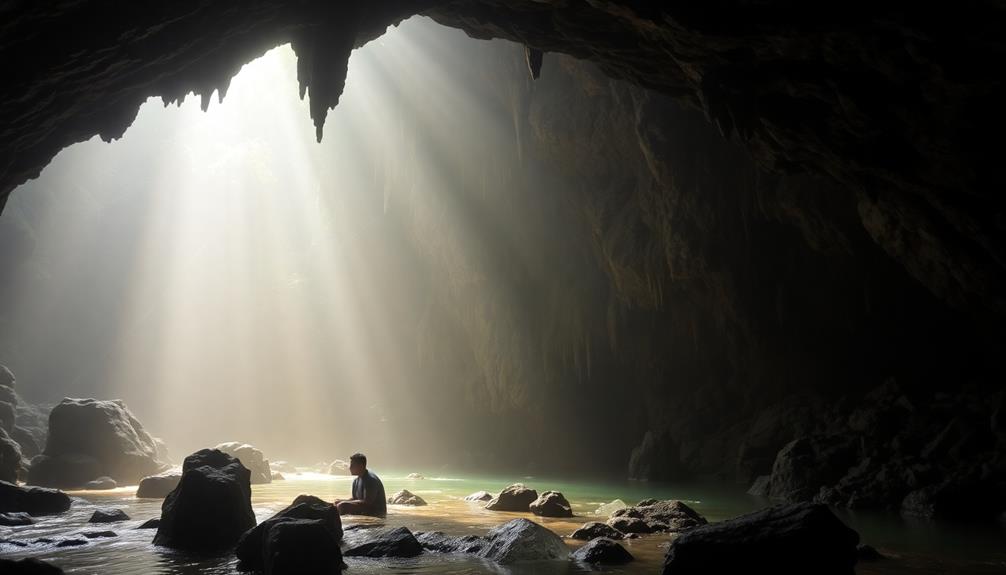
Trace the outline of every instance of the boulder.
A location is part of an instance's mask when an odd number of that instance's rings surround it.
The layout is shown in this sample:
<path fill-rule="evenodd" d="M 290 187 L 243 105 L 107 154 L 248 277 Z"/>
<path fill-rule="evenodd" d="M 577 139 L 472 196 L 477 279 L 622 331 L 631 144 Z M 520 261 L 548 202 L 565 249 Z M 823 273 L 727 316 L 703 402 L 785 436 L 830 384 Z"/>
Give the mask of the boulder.
<path fill-rule="evenodd" d="M 187 457 L 183 464 L 182 477 L 177 487 L 167 496 L 162 505 L 161 521 L 154 539 L 155 544 L 178 549 L 199 552 L 218 552 L 235 545 L 245 532 L 255 526 L 256 522 L 251 503 L 250 472 L 235 458 L 218 450 L 203 449 Z"/>
<path fill-rule="evenodd" d="M 35 523 L 34 519 L 28 514 L 24 512 L 10 512 L 6 513 L 0 513 L 0 526 L 9 526 L 7 527 L 30 525 Z"/>
<path fill-rule="evenodd" d="M 747 492 L 747 494 L 758 497 L 769 497 L 769 492 L 771 476 L 769 475 L 761 475 L 756 478 Z"/>
<path fill-rule="evenodd" d="M 416 532 L 415 536 L 423 548 L 428 551 L 442 553 L 478 553 L 486 544 L 488 539 L 475 535 L 451 536 L 439 531 L 432 532 Z"/>
<path fill-rule="evenodd" d="M 238 442 L 227 442 L 218 445 L 214 448 L 240 460 L 242 464 L 251 472 L 251 484 L 266 484 L 271 483 L 272 477 L 272 473 L 269 462 L 264 456 L 263 452 L 251 445 Z"/>
<path fill-rule="evenodd" d="M 303 527 L 297 528 L 312 539 L 320 539 L 321 547 L 320 551 L 330 555 L 333 544 L 341 565 L 341 553 L 338 546 L 343 534 L 340 514 L 333 504 L 310 495 L 300 495 L 290 505 L 245 533 L 238 543 L 235 554 L 239 560 L 242 569 L 257 571 L 265 569 L 265 561 L 268 556 L 268 541 L 271 529 L 278 523 L 293 521 L 308 521 L 320 523 L 329 533 L 327 538 L 319 538 L 312 528 Z M 292 547 L 292 543 L 283 541 L 287 535 L 277 536 L 277 550 L 284 549 L 289 551 Z"/>
<path fill-rule="evenodd" d="M 600 505 L 594 512 L 595 516 L 609 517 L 617 510 L 626 508 L 627 504 L 620 499 L 616 499 L 610 502 Z"/>
<path fill-rule="evenodd" d="M 659 502 L 660 500 L 653 498 L 647 498 L 649 499 L 644 499 L 637 503 L 635 507 L 644 507 L 653 505 Z"/>
<path fill-rule="evenodd" d="M 464 500 L 473 502 L 484 501 L 488 501 L 492 499 L 493 495 L 487 491 L 482 490 L 471 494 L 465 497 Z"/>
<path fill-rule="evenodd" d="M 272 524 L 266 532 L 262 557 L 264 573 L 268 575 L 291 575 L 339 573 L 344 567 L 339 543 L 323 520 L 285 519 Z"/>
<path fill-rule="evenodd" d="M 573 515 L 570 504 L 563 495 L 562 493 L 555 491 L 547 491 L 543 493 L 529 505 L 529 509 L 534 515 L 546 517 L 572 517 Z"/>
<path fill-rule="evenodd" d="M 102 401 L 93 399 L 73 399 L 67 398 L 51 410 L 49 417 L 49 431 L 44 452 L 32 461 L 29 480 L 33 484 L 58 487 L 77 487 L 100 476 L 108 476 L 123 484 L 134 484 L 143 477 L 159 472 L 165 466 L 157 458 L 157 448 L 153 439 L 121 400 Z"/>
<path fill-rule="evenodd" d="M 107 476 L 105 477 L 100 477 L 84 484 L 83 487 L 86 490 L 107 490 L 114 489 L 118 486 L 115 480 Z"/>
<path fill-rule="evenodd" d="M 24 512 L 34 516 L 56 514 L 69 510 L 71 503 L 70 497 L 61 491 L 53 489 L 34 487 L 22 487 L 8 482 L 0 481 L 0 512 Z"/>
<path fill-rule="evenodd" d="M 404 505 L 411 506 L 424 506 L 428 504 L 420 497 L 406 490 L 401 490 L 386 500 L 390 504 Z"/>
<path fill-rule="evenodd" d="M 94 511 L 88 522 L 91 523 L 109 523 L 129 520 L 130 518 L 123 510 L 115 508 L 111 508 L 107 509 L 99 509 Z"/>
<path fill-rule="evenodd" d="M 153 476 L 144 477 L 140 482 L 137 490 L 136 497 L 141 498 L 165 498 L 172 491 L 176 488 L 182 477 L 180 473 L 167 473 Z"/>
<path fill-rule="evenodd" d="M 87 539 L 93 539 L 111 538 L 119 536 L 115 532 L 111 531 L 85 531 L 80 534 Z"/>
<path fill-rule="evenodd" d="M 343 553 L 346 556 L 381 557 L 394 557 L 405 558 L 419 556 L 422 552 L 422 547 L 411 531 L 405 527 L 381 528 L 359 529 L 346 533 L 346 548 Z"/>
<path fill-rule="evenodd" d="M 478 551 L 478 556 L 504 565 L 524 561 L 553 560 L 567 560 L 569 555 L 569 549 L 558 535 L 529 519 L 515 519 L 491 529 L 488 534 L 486 544 Z"/>
<path fill-rule="evenodd" d="M 811 501 L 817 495 L 822 487 L 834 484 L 845 475 L 857 462 L 857 442 L 849 435 L 812 435 L 799 438 L 790 442 L 780 450 L 773 465 L 768 492 L 770 498 L 788 502 Z"/>
<path fill-rule="evenodd" d="M 633 556 L 621 545 L 614 540 L 602 537 L 598 537 L 589 541 L 589 542 L 572 553 L 571 559 L 582 563 L 614 565 L 627 563 L 633 561 Z"/>
<path fill-rule="evenodd" d="M 520 483 L 509 485 L 487 503 L 485 509 L 497 511 L 529 512 L 531 503 L 535 501 L 538 497 L 537 491 L 531 489 Z"/>
<path fill-rule="evenodd" d="M 660 528 L 637 517 L 620 516 L 610 518 L 605 524 L 624 534 L 641 534 L 652 533 L 659 530 Z"/>
<path fill-rule="evenodd" d="M 607 524 L 598 522 L 587 522 L 571 534 L 569 538 L 580 540 L 591 540 L 600 537 L 619 540 L 624 538 L 623 532 L 616 528 Z"/>
<path fill-rule="evenodd" d="M 160 518 L 152 518 L 147 520 L 137 527 L 137 529 L 157 529 L 160 524 Z"/>
<path fill-rule="evenodd" d="M 61 575 L 65 572 L 57 567 L 34 558 L 26 558 L 18 560 L 4 559 L 0 557 L 0 571 L 6 575 Z"/>
<path fill-rule="evenodd" d="M 607 524 L 625 533 L 681 532 L 698 527 L 707 523 L 706 519 L 680 500 L 662 500 L 643 506 L 628 507 L 614 512 Z"/>
<path fill-rule="evenodd" d="M 0 428 L 0 481 L 6 481 L 12 483 L 16 482 L 22 466 L 22 453 L 19 444 L 8 435 L 7 432 Z"/>
<path fill-rule="evenodd" d="M 773 507 L 725 521 L 700 527 L 679 535 L 673 540 L 665 558 L 663 575 L 683 575 L 717 573 L 773 573 L 779 575 L 804 575 L 808 573 L 823 575 L 853 575 L 859 537 L 857 533 L 843 524 L 826 506 L 819 504 L 800 503 Z"/>

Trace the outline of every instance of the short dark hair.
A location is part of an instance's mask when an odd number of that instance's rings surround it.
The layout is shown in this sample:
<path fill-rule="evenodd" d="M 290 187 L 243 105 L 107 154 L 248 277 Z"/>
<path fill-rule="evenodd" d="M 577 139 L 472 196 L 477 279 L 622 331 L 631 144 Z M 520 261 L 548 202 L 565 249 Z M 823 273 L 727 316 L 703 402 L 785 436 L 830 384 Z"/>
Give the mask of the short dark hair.
<path fill-rule="evenodd" d="M 367 464 L 367 456 L 362 453 L 357 452 L 350 456 L 350 462 L 357 462 L 361 463 L 365 468 Z"/>

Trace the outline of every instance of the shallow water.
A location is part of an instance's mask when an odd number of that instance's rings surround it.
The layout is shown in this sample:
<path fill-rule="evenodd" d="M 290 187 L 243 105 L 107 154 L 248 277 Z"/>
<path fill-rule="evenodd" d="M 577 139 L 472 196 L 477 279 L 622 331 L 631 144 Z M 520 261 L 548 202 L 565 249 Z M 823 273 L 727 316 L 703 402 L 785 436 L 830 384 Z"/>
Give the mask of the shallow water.
<path fill-rule="evenodd" d="M 573 481 L 531 477 L 431 477 L 407 480 L 405 473 L 377 471 L 384 481 L 388 495 L 404 487 L 424 498 L 430 505 L 416 508 L 389 506 L 388 525 L 404 525 L 415 531 L 441 530 L 453 534 L 483 534 L 492 526 L 526 514 L 485 511 L 480 503 L 463 502 L 464 495 L 484 489 L 494 493 L 513 482 L 521 481 L 541 491 L 551 489 L 563 492 L 570 501 L 577 516 L 571 519 L 533 518 L 564 537 L 584 522 L 598 519 L 593 512 L 601 504 L 619 498 L 629 504 L 648 497 L 685 500 L 711 521 L 726 519 L 764 506 L 766 502 L 746 495 L 735 486 L 689 485 L 599 481 Z M 0 539 L 33 540 L 42 536 L 57 539 L 75 537 L 86 531 L 115 531 L 117 537 L 89 540 L 84 546 L 22 549 L 0 543 L 0 554 L 12 557 L 34 556 L 54 562 L 70 573 L 143 574 L 237 573 L 234 556 L 218 558 L 195 558 L 150 544 L 155 531 L 135 529 L 141 522 L 160 515 L 161 500 L 136 499 L 135 488 L 126 487 L 104 492 L 71 492 L 75 499 L 69 514 L 42 518 L 35 525 L 23 527 L 0 527 Z M 858 573 L 1006 573 L 1006 530 L 999 526 L 979 527 L 927 522 L 912 522 L 890 515 L 839 513 L 848 524 L 859 531 L 864 542 L 872 544 L 894 559 L 859 566 Z M 587 572 L 586 567 L 567 562 L 532 563 L 504 569 L 471 557 L 424 553 L 420 558 L 400 560 L 345 559 L 352 573 L 559 574 Z M 286 506 L 300 493 L 309 493 L 328 500 L 348 497 L 352 477 L 302 473 L 268 485 L 253 486 L 253 508 L 260 521 Z M 659 573 L 670 536 L 654 535 L 622 542 L 637 561 L 622 567 L 604 570 L 615 573 Z M 110 524 L 87 524 L 90 514 L 98 507 L 121 507 L 132 519 L 126 522 Z M 367 518 L 345 517 L 344 524 L 381 521 Z M 572 550 L 583 542 L 567 540 Z"/>

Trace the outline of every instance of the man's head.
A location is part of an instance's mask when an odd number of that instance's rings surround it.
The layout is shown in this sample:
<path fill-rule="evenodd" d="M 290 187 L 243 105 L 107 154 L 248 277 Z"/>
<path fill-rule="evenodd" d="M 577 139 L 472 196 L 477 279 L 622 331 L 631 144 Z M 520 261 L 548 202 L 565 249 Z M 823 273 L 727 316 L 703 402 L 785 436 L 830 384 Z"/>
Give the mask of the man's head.
<path fill-rule="evenodd" d="M 361 453 L 354 453 L 350 458 L 350 463 L 349 470 L 352 475 L 358 476 L 367 470 L 367 459 L 365 455 Z"/>

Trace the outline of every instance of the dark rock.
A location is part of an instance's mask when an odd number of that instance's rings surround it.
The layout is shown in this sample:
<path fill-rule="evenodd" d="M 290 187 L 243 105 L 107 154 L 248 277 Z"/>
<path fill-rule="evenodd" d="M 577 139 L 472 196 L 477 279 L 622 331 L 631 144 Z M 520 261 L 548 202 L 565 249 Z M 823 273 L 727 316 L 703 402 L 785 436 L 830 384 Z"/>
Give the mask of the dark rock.
<path fill-rule="evenodd" d="M 681 532 L 706 524 L 707 520 L 683 502 L 676 500 L 662 500 L 643 506 L 629 507 L 615 511 L 606 523 L 624 533 L 648 533 L 668 531 L 673 532 Z"/>
<path fill-rule="evenodd" d="M 658 503 L 660 500 L 652 498 L 648 498 L 640 501 L 636 505 L 636 507 L 643 507 L 652 505 Z"/>
<path fill-rule="evenodd" d="M 454 536 L 450 536 L 442 532 L 436 531 L 432 532 L 417 532 L 414 534 L 417 540 L 424 549 L 428 551 L 442 553 L 478 553 L 487 543 L 487 539 L 476 535 Z"/>
<path fill-rule="evenodd" d="M 499 511 L 528 512 L 531 503 L 537 499 L 538 493 L 533 489 L 528 488 L 520 483 L 509 485 L 487 503 L 484 509 Z"/>
<path fill-rule="evenodd" d="M 329 532 L 329 536 L 337 548 L 343 534 L 341 519 L 338 510 L 333 504 L 310 495 L 299 495 L 290 505 L 243 534 L 234 553 L 240 561 L 243 569 L 258 571 L 264 569 L 263 558 L 267 556 L 267 540 L 271 528 L 279 522 L 306 520 L 320 522 Z M 306 533 L 314 530 L 304 527 Z"/>
<path fill-rule="evenodd" d="M 473 493 L 469 495 L 464 498 L 465 501 L 470 501 L 474 502 L 481 501 L 488 501 L 493 498 L 492 494 L 484 490 Z"/>
<path fill-rule="evenodd" d="M 100 476 L 108 476 L 123 484 L 134 484 L 143 477 L 159 472 L 165 465 L 156 459 L 157 448 L 154 441 L 121 400 L 101 401 L 93 399 L 73 399 L 67 398 L 51 410 L 49 418 L 49 431 L 44 454 L 33 459 L 29 477 L 30 482 L 39 485 L 62 487 L 78 487 Z"/>
<path fill-rule="evenodd" d="M 216 446 L 214 449 L 219 450 L 238 459 L 251 472 L 251 484 L 269 484 L 272 480 L 272 473 L 268 459 L 265 458 L 262 451 L 248 444 L 243 444 L 239 442 L 227 442 Z"/>
<path fill-rule="evenodd" d="M 640 445 L 631 451 L 628 467 L 628 478 L 645 481 L 658 481 L 682 479 L 688 475 L 681 461 L 679 446 L 668 434 L 656 434 L 647 430 Z"/>
<path fill-rule="evenodd" d="M 155 529 L 159 527 L 160 523 L 160 518 L 152 518 L 147 520 L 137 527 L 137 529 Z"/>
<path fill-rule="evenodd" d="M 773 507 L 725 521 L 700 527 L 682 534 L 673 540 L 665 557 L 664 575 L 681 575 L 719 573 L 773 573 L 783 575 L 803 575 L 810 573 L 825 575 L 853 575 L 859 534 L 845 526 L 825 505 L 804 503 Z"/>
<path fill-rule="evenodd" d="M 576 561 L 593 564 L 606 564 L 611 565 L 631 562 L 634 558 L 623 546 L 610 539 L 602 537 L 598 537 L 589 541 L 589 542 L 572 553 L 571 558 Z"/>
<path fill-rule="evenodd" d="M 183 464 L 182 477 L 177 487 L 167 496 L 162 505 L 161 521 L 154 539 L 155 544 L 184 550 L 200 552 L 215 552 L 224 550 L 236 544 L 245 532 L 255 526 L 256 522 L 251 506 L 250 472 L 236 459 L 218 450 L 203 449 L 187 457 Z"/>
<path fill-rule="evenodd" d="M 129 520 L 130 518 L 123 510 L 115 508 L 111 508 L 107 509 L 99 509 L 94 511 L 88 522 L 91 523 L 109 523 Z"/>
<path fill-rule="evenodd" d="M 810 436 L 797 439 L 784 446 L 777 456 L 772 471 L 769 487 L 769 497 L 784 501 L 812 501 L 822 487 L 833 484 L 843 477 L 856 462 L 857 448 L 856 443 L 850 436 L 838 436 Z"/>
<path fill-rule="evenodd" d="M 176 488 L 181 479 L 181 473 L 170 473 L 166 474 L 155 475 L 142 478 L 137 489 L 136 497 L 141 498 L 165 498 L 170 492 Z"/>
<path fill-rule="evenodd" d="M 390 528 L 360 529 L 352 531 L 353 537 L 346 533 L 346 548 L 343 553 L 346 556 L 381 557 L 398 557 L 405 558 L 417 556 L 422 553 L 422 547 L 410 530 L 404 527 Z"/>
<path fill-rule="evenodd" d="M 570 504 L 563 495 L 562 493 L 554 491 L 547 491 L 543 493 L 529 505 L 529 509 L 534 515 L 546 517 L 572 517 L 573 515 Z"/>
<path fill-rule="evenodd" d="M 1004 502 L 1001 495 L 994 484 L 963 478 L 952 478 L 942 482 L 912 491 L 906 495 L 901 505 L 901 514 L 931 519 L 982 520 L 994 518 L 1003 508 Z"/>
<path fill-rule="evenodd" d="M 84 490 L 106 490 L 115 489 L 117 485 L 116 481 L 109 477 L 99 477 L 99 478 L 88 482 L 83 485 Z"/>
<path fill-rule="evenodd" d="M 587 522 L 571 534 L 569 538 L 580 540 L 590 540 L 601 537 L 611 539 L 624 539 L 623 531 L 605 523 L 595 522 Z"/>
<path fill-rule="evenodd" d="M 637 517 L 620 516 L 614 517 L 607 520 L 606 524 L 624 534 L 638 534 L 651 533 L 655 531 L 653 525 Z"/>
<path fill-rule="evenodd" d="M 265 534 L 265 542 L 263 554 L 264 573 L 271 575 L 290 575 L 339 573 L 344 566 L 338 541 L 325 521 L 319 520 L 285 518 L 270 524 Z"/>
<path fill-rule="evenodd" d="M 59 490 L 35 487 L 23 487 L 7 482 L 0 481 L 0 512 L 25 512 L 33 516 L 56 514 L 69 510 L 71 503 L 69 496 Z"/>
<path fill-rule="evenodd" d="M 880 553 L 877 549 L 870 545 L 861 543 L 856 548 L 856 553 L 858 561 L 866 562 L 877 561 L 885 559 L 887 558 Z"/>
<path fill-rule="evenodd" d="M 61 575 L 65 572 L 57 567 L 34 558 L 26 558 L 18 560 L 13 560 L 0 558 L 0 571 L 6 575 Z"/>
<path fill-rule="evenodd" d="M 406 490 L 401 490 L 386 500 L 390 504 L 413 506 L 424 506 L 428 504 L 420 497 Z"/>
<path fill-rule="evenodd" d="M 770 491 L 771 475 L 762 475 L 757 477 L 747 492 L 750 495 L 760 497 L 768 497 Z"/>
<path fill-rule="evenodd" d="M 558 535 L 536 523 L 526 519 L 515 519 L 489 530 L 486 545 L 478 552 L 479 556 L 500 564 L 509 564 L 524 561 L 553 560 L 566 560 L 569 555 L 569 549 Z"/>
<path fill-rule="evenodd" d="M 109 538 L 117 537 L 116 533 L 112 531 L 85 531 L 80 534 L 84 537 L 88 539 Z"/>
<path fill-rule="evenodd" d="M 0 513 L 0 526 L 21 526 L 33 524 L 35 522 L 28 513 L 22 512 L 8 512 L 4 513 Z"/>
<path fill-rule="evenodd" d="M 22 464 L 22 453 L 19 444 L 10 437 L 7 432 L 0 428 L 0 481 L 6 481 L 12 483 L 16 483 Z"/>
<path fill-rule="evenodd" d="M 55 547 L 59 548 L 72 547 L 76 547 L 85 545 L 89 542 L 87 540 L 78 538 L 69 538 L 60 540 L 55 543 Z"/>

